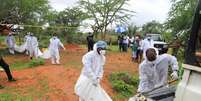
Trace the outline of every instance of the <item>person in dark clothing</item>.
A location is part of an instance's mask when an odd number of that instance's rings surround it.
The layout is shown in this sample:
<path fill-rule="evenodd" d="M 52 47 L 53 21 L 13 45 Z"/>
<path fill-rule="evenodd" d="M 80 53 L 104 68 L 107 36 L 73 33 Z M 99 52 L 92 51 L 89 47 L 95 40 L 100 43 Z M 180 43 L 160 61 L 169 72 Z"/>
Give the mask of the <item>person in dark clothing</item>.
<path fill-rule="evenodd" d="M 140 36 L 141 35 L 136 35 L 135 40 L 137 48 L 136 57 L 135 61 L 136 60 L 139 62 L 141 62 L 142 58 L 142 53 L 143 53 L 141 49 L 141 47 L 142 41 L 141 43 L 142 40 Z"/>
<path fill-rule="evenodd" d="M 124 36 L 120 35 L 119 34 L 118 39 L 119 51 L 122 52 L 123 50 L 123 37 Z"/>
<path fill-rule="evenodd" d="M 5 71 L 9 82 L 16 81 L 11 74 L 9 67 L 9 66 L 4 60 L 1 56 L 0 58 L 0 65 Z"/>
<path fill-rule="evenodd" d="M 9 66 L 4 60 L 2 56 L 4 55 L 1 53 L 0 54 L 0 67 L 2 67 L 5 71 L 8 78 L 8 81 L 11 82 L 16 81 L 11 74 L 9 67 Z M 10 30 L 9 28 L 5 26 L 1 26 L 0 35 L 3 33 L 7 35 L 9 35 L 7 34 L 11 31 Z M 0 89 L 3 88 L 0 84 Z"/>
<path fill-rule="evenodd" d="M 88 50 L 88 52 L 92 50 L 93 50 L 94 41 L 93 37 L 93 33 L 89 33 L 87 37 Z"/>

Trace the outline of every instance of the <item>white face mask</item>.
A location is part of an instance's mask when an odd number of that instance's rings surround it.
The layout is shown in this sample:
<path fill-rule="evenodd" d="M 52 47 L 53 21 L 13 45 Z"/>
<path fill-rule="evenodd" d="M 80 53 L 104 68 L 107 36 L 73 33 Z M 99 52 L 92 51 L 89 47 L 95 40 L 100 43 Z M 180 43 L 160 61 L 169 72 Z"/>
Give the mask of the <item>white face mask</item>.
<path fill-rule="evenodd" d="M 106 50 L 101 50 L 100 53 L 101 55 L 105 55 L 106 54 Z"/>

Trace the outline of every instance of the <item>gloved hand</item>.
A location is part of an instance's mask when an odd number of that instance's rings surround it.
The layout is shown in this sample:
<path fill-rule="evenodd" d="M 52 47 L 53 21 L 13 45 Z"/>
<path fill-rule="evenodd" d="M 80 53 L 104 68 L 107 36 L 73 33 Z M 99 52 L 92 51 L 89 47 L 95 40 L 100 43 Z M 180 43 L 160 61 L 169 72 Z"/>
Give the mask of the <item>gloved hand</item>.
<path fill-rule="evenodd" d="M 93 78 L 92 82 L 94 86 L 97 86 L 99 83 L 98 78 Z"/>
<path fill-rule="evenodd" d="M 178 75 L 177 71 L 173 71 L 173 74 L 172 72 L 171 76 L 173 80 L 177 80 L 179 78 Z"/>

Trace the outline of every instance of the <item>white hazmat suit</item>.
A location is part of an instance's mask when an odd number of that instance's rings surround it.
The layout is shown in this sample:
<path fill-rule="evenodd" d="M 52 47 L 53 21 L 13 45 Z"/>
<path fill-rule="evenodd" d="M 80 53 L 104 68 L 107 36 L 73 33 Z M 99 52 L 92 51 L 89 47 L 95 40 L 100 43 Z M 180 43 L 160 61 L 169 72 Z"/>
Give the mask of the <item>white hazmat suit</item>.
<path fill-rule="evenodd" d="M 174 73 L 171 74 L 171 75 L 174 80 L 178 79 L 178 75 L 177 73 L 178 67 L 178 63 L 176 58 L 175 57 L 168 54 L 163 54 L 158 56 L 157 56 L 156 60 L 152 62 L 148 61 L 147 59 L 143 61 L 140 65 L 139 70 L 139 78 L 140 80 L 138 88 L 138 92 L 142 93 L 151 91 L 152 90 L 155 88 L 166 85 L 168 81 L 168 69 L 170 65 Z M 140 99 L 136 96 L 129 98 L 129 101 L 139 101 L 136 99 Z"/>
<path fill-rule="evenodd" d="M 145 60 L 146 56 L 146 50 L 150 48 L 154 47 L 154 42 L 149 36 L 149 41 L 148 38 L 144 39 L 141 44 L 143 44 L 141 46 L 141 50 L 143 50 L 143 57 Z"/>
<path fill-rule="evenodd" d="M 32 35 L 29 36 L 31 37 L 27 37 L 26 47 L 27 46 L 26 48 L 28 51 L 31 58 L 34 56 L 37 58 L 38 58 L 39 54 L 38 41 L 36 37 Z"/>
<path fill-rule="evenodd" d="M 16 45 L 14 36 L 11 34 L 9 34 L 6 39 L 6 41 L 9 51 L 11 54 L 15 54 L 15 47 Z"/>
<path fill-rule="evenodd" d="M 172 75 L 173 79 L 178 79 L 177 71 L 178 69 L 178 63 L 176 58 L 175 57 L 168 54 L 163 54 L 156 57 L 158 58 L 153 62 L 149 62 L 148 60 L 144 60 L 140 65 L 139 69 L 140 81 L 139 85 L 138 92 L 146 92 L 152 90 L 153 88 L 161 86 L 167 84 L 168 78 L 168 69 L 170 65 L 173 71 Z"/>
<path fill-rule="evenodd" d="M 25 45 L 26 47 L 25 48 L 27 56 L 29 54 L 27 45 L 27 41 L 30 37 L 30 33 L 28 33 L 24 38 Z"/>
<path fill-rule="evenodd" d="M 61 43 L 60 39 L 59 39 L 55 36 L 50 39 L 49 49 L 51 57 L 52 64 L 60 64 L 60 62 L 59 59 L 60 61 L 59 48 L 62 47 L 65 51 L 65 48 L 63 44 Z"/>
<path fill-rule="evenodd" d="M 112 101 L 112 100 L 108 95 L 103 89 L 100 85 L 100 80 L 102 79 L 103 75 L 103 67 L 105 63 L 105 56 L 101 54 L 100 55 L 97 51 L 98 45 L 98 41 L 94 46 L 94 50 L 89 52 L 83 56 L 82 61 L 82 62 L 84 66 L 82 70 L 81 74 L 75 86 L 75 93 L 79 96 L 80 100 L 81 101 Z M 104 55 L 104 52 L 100 52 L 103 53 Z M 103 46 L 106 47 L 106 46 L 107 45 Z"/>

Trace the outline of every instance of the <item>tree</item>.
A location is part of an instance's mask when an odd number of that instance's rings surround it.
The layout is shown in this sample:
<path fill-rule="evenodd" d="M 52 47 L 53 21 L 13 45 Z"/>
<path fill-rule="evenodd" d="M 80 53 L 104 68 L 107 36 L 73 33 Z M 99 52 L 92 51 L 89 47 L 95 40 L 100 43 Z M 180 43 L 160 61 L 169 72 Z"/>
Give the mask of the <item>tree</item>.
<path fill-rule="evenodd" d="M 133 24 L 129 24 L 128 27 L 128 34 L 134 36 L 139 28 L 140 27 L 138 27 Z"/>
<path fill-rule="evenodd" d="M 1 8 L 0 17 L 0 22 L 3 23 L 21 24 L 31 24 L 42 21 L 43 17 L 46 11 L 47 13 L 49 9 L 50 8 L 48 4 L 48 0 L 13 0 L 0 0 L 0 10 Z"/>
<path fill-rule="evenodd" d="M 74 33 L 80 25 L 83 20 L 87 18 L 87 16 L 77 5 L 76 7 L 68 8 L 67 8 L 64 10 L 60 12 L 51 12 L 50 14 L 46 16 L 50 25 L 52 26 L 56 26 L 53 28 L 48 28 L 48 31 L 52 31 L 53 29 L 55 33 L 55 30 L 59 30 L 56 32 L 61 33 L 63 34 L 61 35 L 63 38 L 67 38 L 69 34 Z"/>
<path fill-rule="evenodd" d="M 80 4 L 86 13 L 93 19 L 95 23 L 92 25 L 92 29 L 96 32 L 101 32 L 103 40 L 104 38 L 105 40 L 105 36 L 107 32 L 107 29 L 108 25 L 114 22 L 124 22 L 128 20 L 132 15 L 133 11 L 127 10 L 129 9 L 124 9 L 123 6 L 126 5 L 127 1 L 130 1 L 128 0 L 80 0 Z"/>
<path fill-rule="evenodd" d="M 163 31 L 163 25 L 158 22 L 154 20 L 152 21 L 147 23 L 142 26 L 142 32 L 145 33 L 156 33 L 161 34 Z"/>
<path fill-rule="evenodd" d="M 191 27 L 192 27 L 193 17 L 198 1 L 199 0 L 172 0 L 172 6 L 170 11 L 169 14 L 167 21 L 165 22 L 165 26 L 166 30 L 168 30 L 171 34 L 172 32 L 172 39 L 174 39 L 173 37 L 177 36 L 177 40 L 180 40 L 180 43 L 177 44 L 179 44 L 184 43 L 182 44 L 186 45 L 188 40 Z M 178 48 L 184 52 L 184 47 L 180 47 L 182 48 Z M 176 40 L 173 40 L 173 42 L 176 42 Z M 181 57 L 183 58 L 184 56 L 182 55 Z"/>
<path fill-rule="evenodd" d="M 171 9 L 169 13 L 169 16 L 166 23 L 165 24 L 167 29 L 171 30 L 172 32 L 176 34 L 180 32 L 180 31 L 189 30 L 191 28 L 193 17 L 197 3 L 198 0 L 172 0 L 172 5 Z"/>

